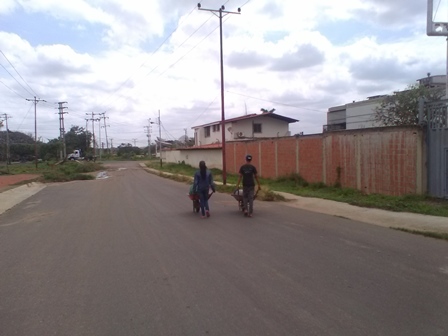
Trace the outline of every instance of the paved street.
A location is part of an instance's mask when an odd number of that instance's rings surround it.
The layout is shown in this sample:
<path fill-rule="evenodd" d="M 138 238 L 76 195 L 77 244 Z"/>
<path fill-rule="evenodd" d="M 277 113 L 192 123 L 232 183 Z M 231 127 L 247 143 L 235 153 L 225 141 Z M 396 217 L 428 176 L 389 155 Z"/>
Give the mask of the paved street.
<path fill-rule="evenodd" d="M 133 161 L 112 163 L 106 179 L 52 184 L 0 216 L 0 335 L 257 335 L 400 335 L 448 335 L 448 243 L 333 216 L 315 213 L 277 203 L 256 201 L 254 218 L 243 218 L 232 196 L 217 193 L 210 198 L 212 218 L 202 219 L 192 211 L 192 205 L 187 195 L 188 185 L 149 174 Z"/>

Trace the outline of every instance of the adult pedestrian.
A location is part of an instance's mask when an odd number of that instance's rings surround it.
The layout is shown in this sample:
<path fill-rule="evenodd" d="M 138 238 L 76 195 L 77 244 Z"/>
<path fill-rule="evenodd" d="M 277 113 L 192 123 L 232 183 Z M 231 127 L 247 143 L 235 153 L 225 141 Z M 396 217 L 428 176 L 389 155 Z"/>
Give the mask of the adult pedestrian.
<path fill-rule="evenodd" d="M 199 194 L 200 202 L 200 206 L 202 218 L 210 217 L 210 212 L 208 200 L 209 198 L 209 191 L 211 188 L 214 193 L 215 191 L 215 187 L 211 171 L 207 169 L 205 161 L 199 161 L 199 170 L 195 172 L 194 179 L 193 190 Z"/>
<path fill-rule="evenodd" d="M 257 170 L 255 166 L 251 164 L 252 157 L 249 153 L 245 158 L 247 162 L 241 166 L 239 170 L 239 178 L 236 187 L 238 190 L 242 179 L 243 192 L 243 196 L 244 216 L 252 217 L 253 213 L 253 204 L 255 192 L 254 193 L 255 185 L 255 179 L 258 185 L 258 192 L 261 188 L 257 173 Z"/>

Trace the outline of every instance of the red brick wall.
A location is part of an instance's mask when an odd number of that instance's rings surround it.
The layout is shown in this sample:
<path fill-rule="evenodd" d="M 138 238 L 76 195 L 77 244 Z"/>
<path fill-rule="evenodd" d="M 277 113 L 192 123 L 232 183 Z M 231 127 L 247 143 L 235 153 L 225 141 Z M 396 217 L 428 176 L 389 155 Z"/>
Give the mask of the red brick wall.
<path fill-rule="evenodd" d="M 386 127 L 359 130 L 339 131 L 307 136 L 278 138 L 264 140 L 240 142 L 230 142 L 226 144 L 227 171 L 231 173 L 237 173 L 239 168 L 245 161 L 245 154 L 250 153 L 253 157 L 253 163 L 257 168 L 261 177 L 272 178 L 298 173 L 308 182 L 323 182 L 328 185 L 332 185 L 339 181 L 343 187 L 355 188 L 367 193 L 375 193 L 393 195 L 413 194 L 419 191 L 418 184 L 422 185 L 422 181 L 418 181 L 424 174 L 418 174 L 418 169 L 422 167 L 422 160 L 426 159 L 418 155 L 418 147 L 422 145 L 422 131 L 416 127 Z"/>
<path fill-rule="evenodd" d="M 322 135 L 314 135 L 310 136 L 303 136 L 298 139 L 299 143 L 299 153 L 298 157 L 299 163 L 299 174 L 307 181 L 311 183 L 319 182 L 323 182 L 323 139 Z"/>
<path fill-rule="evenodd" d="M 297 172 L 297 162 L 296 158 L 297 146 L 297 139 L 294 137 L 290 137 L 286 138 L 279 138 L 277 141 L 277 176 L 286 176 Z"/>

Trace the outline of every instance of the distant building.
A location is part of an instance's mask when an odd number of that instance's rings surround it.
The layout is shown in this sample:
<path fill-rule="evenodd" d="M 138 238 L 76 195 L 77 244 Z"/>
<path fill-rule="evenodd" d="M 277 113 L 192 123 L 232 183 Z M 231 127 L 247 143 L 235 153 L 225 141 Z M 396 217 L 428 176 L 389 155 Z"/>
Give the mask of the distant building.
<path fill-rule="evenodd" d="M 369 97 L 365 100 L 346 104 L 329 108 L 327 114 L 327 123 L 322 130 L 326 131 L 346 129 L 347 130 L 382 126 L 374 120 L 375 110 L 388 95 L 377 95 Z M 431 76 L 428 73 L 428 76 L 417 80 L 420 85 L 424 85 L 433 88 L 437 88 L 446 87 L 446 76 L 444 75 Z"/>

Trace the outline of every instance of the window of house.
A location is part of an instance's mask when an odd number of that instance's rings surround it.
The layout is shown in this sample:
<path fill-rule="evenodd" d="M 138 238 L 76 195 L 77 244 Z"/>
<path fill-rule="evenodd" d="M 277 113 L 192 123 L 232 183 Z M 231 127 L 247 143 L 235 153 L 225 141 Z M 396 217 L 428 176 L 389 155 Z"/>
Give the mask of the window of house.
<path fill-rule="evenodd" d="M 210 126 L 206 126 L 204 130 L 205 134 L 204 136 L 206 137 L 210 137 Z"/>
<path fill-rule="evenodd" d="M 218 125 L 213 125 L 213 132 L 219 132 L 220 130 L 220 124 L 216 124 Z"/>
<path fill-rule="evenodd" d="M 262 124 L 260 124 L 254 123 L 253 126 L 253 133 L 262 133 Z"/>

